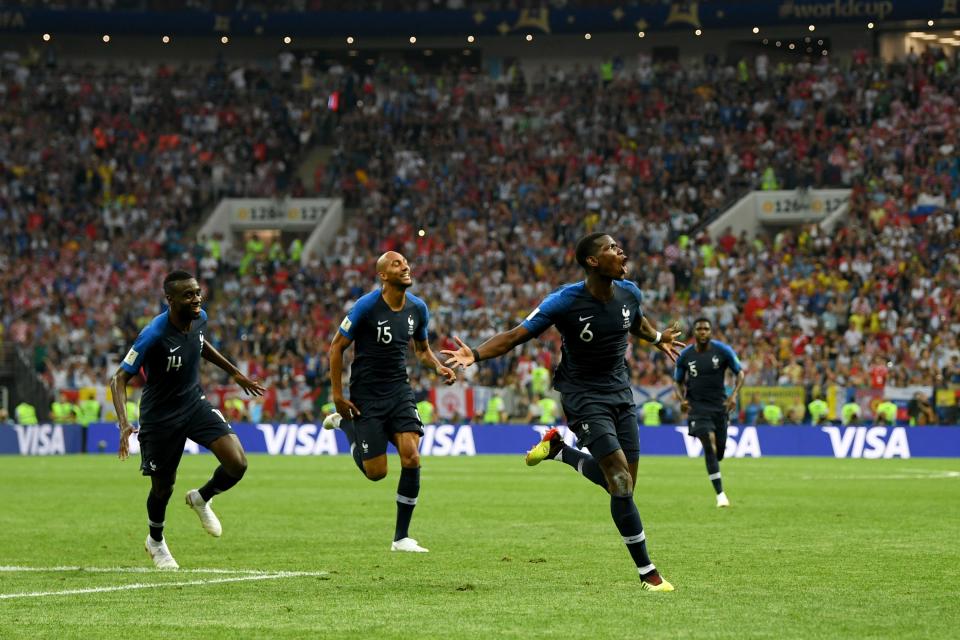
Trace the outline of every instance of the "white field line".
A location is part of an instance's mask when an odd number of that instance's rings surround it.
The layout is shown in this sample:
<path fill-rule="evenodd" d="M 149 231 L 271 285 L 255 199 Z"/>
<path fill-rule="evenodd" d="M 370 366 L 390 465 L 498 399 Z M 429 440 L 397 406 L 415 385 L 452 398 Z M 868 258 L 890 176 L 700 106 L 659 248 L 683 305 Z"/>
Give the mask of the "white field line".
<path fill-rule="evenodd" d="M 236 582 L 270 580 L 300 577 L 316 577 L 328 575 L 327 572 L 279 571 L 270 572 L 255 570 L 191 569 L 162 572 L 155 569 L 137 568 L 112 568 L 52 567 L 50 568 L 1 566 L 0 572 L 60 572 L 71 571 L 95 573 L 162 573 L 166 575 L 182 573 L 234 574 L 234 577 L 199 579 L 174 582 L 142 583 L 52 591 L 19 592 L 0 594 L 0 600 L 20 598 L 73 595 L 183 586 L 195 586 Z"/>
<path fill-rule="evenodd" d="M 166 573 L 150 567 L 92 567 L 70 566 L 37 567 L 25 566 L 0 566 L 0 572 L 77 572 L 100 573 Z M 189 573 L 200 573 L 238 575 L 281 574 L 288 576 L 300 575 L 307 576 L 325 575 L 325 572 L 295 572 L 280 570 L 232 569 L 210 568 L 195 568 L 193 569 L 179 569 L 175 572 L 180 574 Z"/>

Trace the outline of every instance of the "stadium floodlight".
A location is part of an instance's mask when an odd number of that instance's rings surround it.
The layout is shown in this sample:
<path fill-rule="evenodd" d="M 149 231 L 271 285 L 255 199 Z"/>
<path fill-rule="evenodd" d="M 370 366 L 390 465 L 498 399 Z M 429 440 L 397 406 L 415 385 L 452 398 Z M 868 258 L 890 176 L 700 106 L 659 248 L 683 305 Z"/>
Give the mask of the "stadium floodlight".
<path fill-rule="evenodd" d="M 229 37 L 225 35 L 220 38 L 221 43 L 225 45 L 229 43 Z"/>
<path fill-rule="evenodd" d="M 796 47 L 797 46 L 793 43 L 790 43 L 788 48 L 791 50 L 794 50 Z"/>
<path fill-rule="evenodd" d="M 875 25 L 873 22 L 868 22 L 867 27 L 869 29 L 874 29 Z"/>
<path fill-rule="evenodd" d="M 782 46 L 782 42 L 779 40 L 777 40 L 775 44 L 777 47 L 781 47 Z"/>
<path fill-rule="evenodd" d="M 163 44 L 169 44 L 171 40 L 170 36 L 166 35 L 162 36 L 161 40 Z"/>
<path fill-rule="evenodd" d="M 927 21 L 928 28 L 929 27 L 933 27 L 935 23 L 933 19 Z"/>
<path fill-rule="evenodd" d="M 808 30 L 812 32 L 816 29 L 815 25 L 811 24 L 808 26 Z"/>
<path fill-rule="evenodd" d="M 467 36 L 467 42 L 470 43 L 474 43 L 476 39 L 475 36 L 471 35 Z"/>
<path fill-rule="evenodd" d="M 46 42 L 49 42 L 51 39 L 52 38 L 50 34 L 49 33 L 45 33 L 42 35 L 42 39 Z"/>
<path fill-rule="evenodd" d="M 292 40 L 293 39 L 289 36 L 285 36 L 283 39 L 284 44 L 291 44 Z"/>
<path fill-rule="evenodd" d="M 410 44 L 414 44 L 418 41 L 417 40 L 416 36 L 410 36 L 409 39 Z"/>
<path fill-rule="evenodd" d="M 527 42 L 532 42 L 533 40 L 533 35 L 531 34 L 526 34 L 525 38 Z"/>
<path fill-rule="evenodd" d="M 638 37 L 640 38 L 644 38 L 645 36 L 645 32 L 643 31 L 639 31 L 638 33 Z"/>
<path fill-rule="evenodd" d="M 353 44 L 354 42 L 355 41 L 353 36 L 347 36 L 346 41 L 347 44 Z"/>
<path fill-rule="evenodd" d="M 700 36 L 702 35 L 702 30 L 698 28 L 698 29 L 695 30 L 695 35 L 699 37 Z"/>
<path fill-rule="evenodd" d="M 586 40 L 590 40 L 592 37 L 593 36 L 589 33 L 585 33 L 584 35 L 584 39 Z"/>
<path fill-rule="evenodd" d="M 754 27 L 753 27 L 752 31 L 754 34 L 758 34 L 760 30 L 760 28 L 756 26 Z"/>
<path fill-rule="evenodd" d="M 110 41 L 110 36 L 108 35 L 104 35 L 103 34 L 102 39 L 104 43 L 109 43 Z"/>

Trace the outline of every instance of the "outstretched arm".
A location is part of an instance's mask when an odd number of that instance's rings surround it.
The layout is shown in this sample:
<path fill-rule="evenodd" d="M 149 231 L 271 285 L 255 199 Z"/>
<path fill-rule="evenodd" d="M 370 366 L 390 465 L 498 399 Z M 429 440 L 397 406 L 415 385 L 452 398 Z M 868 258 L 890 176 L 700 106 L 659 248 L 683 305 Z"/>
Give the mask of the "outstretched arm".
<path fill-rule="evenodd" d="M 454 371 L 441 363 L 433 352 L 429 344 L 426 340 L 414 340 L 414 352 L 421 364 L 425 367 L 436 371 L 438 375 L 443 376 L 445 384 L 449 385 L 455 383 L 457 378 Z"/>
<path fill-rule="evenodd" d="M 441 355 L 447 356 L 445 363 L 449 366 L 459 366 L 464 368 L 479 361 L 498 357 L 508 352 L 517 346 L 534 338 L 533 334 L 520 324 L 511 330 L 497 334 L 475 348 L 468 347 L 458 336 L 453 337 L 459 346 L 458 350 L 440 350 Z"/>
<path fill-rule="evenodd" d="M 668 328 L 661 332 L 654 328 L 645 314 L 638 319 L 630 329 L 631 334 L 651 343 L 668 357 L 672 362 L 676 362 L 680 352 L 686 345 L 683 341 L 679 339 L 682 334 L 679 320 L 674 321 Z"/>
<path fill-rule="evenodd" d="M 111 379 L 109 384 L 113 403 L 117 417 L 118 426 L 120 430 L 119 455 L 120 460 L 126 460 L 129 454 L 129 446 L 128 439 L 137 429 L 130 424 L 126 411 L 126 386 L 133 375 L 120 367 Z"/>
<path fill-rule="evenodd" d="M 228 360 L 215 348 L 208 341 L 203 344 L 202 354 L 203 358 L 219 367 L 225 372 L 249 395 L 262 396 L 266 390 L 259 381 L 252 380 L 246 376 L 233 364 Z"/>
<path fill-rule="evenodd" d="M 349 419 L 360 415 L 360 411 L 351 401 L 346 399 L 343 394 L 342 376 L 343 368 L 343 352 L 352 344 L 352 340 L 337 331 L 329 351 L 330 377 L 332 398 L 338 413 L 343 417 Z"/>

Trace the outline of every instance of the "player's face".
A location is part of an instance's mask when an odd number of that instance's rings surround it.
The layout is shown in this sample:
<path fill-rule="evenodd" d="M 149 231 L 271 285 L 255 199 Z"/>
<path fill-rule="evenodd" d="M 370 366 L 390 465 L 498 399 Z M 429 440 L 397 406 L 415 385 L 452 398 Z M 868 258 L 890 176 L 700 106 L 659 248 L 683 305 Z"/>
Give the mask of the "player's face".
<path fill-rule="evenodd" d="M 172 295 L 168 295 L 167 299 L 170 305 L 171 313 L 184 320 L 192 320 L 200 317 L 201 305 L 203 299 L 200 287 L 196 280 L 192 278 L 175 283 L 177 287 Z"/>
<path fill-rule="evenodd" d="M 599 240 L 600 248 L 596 256 L 597 264 L 597 272 L 601 275 L 613 279 L 621 279 L 625 277 L 627 273 L 627 264 L 628 258 L 616 241 L 611 236 L 605 236 Z"/>
<path fill-rule="evenodd" d="M 705 346 L 710 341 L 712 333 L 712 328 L 710 323 L 701 321 L 695 324 L 694 330 L 695 340 L 699 346 Z"/>
<path fill-rule="evenodd" d="M 392 285 L 405 288 L 412 285 L 412 275 L 410 267 L 407 261 L 402 255 L 397 254 L 386 264 L 385 275 L 385 282 Z"/>

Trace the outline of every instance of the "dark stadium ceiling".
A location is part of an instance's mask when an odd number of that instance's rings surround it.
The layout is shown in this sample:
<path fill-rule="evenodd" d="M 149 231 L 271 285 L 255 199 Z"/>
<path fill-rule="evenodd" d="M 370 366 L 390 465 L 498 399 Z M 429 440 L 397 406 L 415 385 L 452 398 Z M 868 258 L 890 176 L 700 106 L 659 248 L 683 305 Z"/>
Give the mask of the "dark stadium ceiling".
<path fill-rule="evenodd" d="M 0 33 L 111 34 L 120 35 L 231 36 L 343 37 L 348 34 L 360 37 L 405 36 L 504 36 L 514 34 L 571 34 L 676 30 L 707 30 L 777 26 L 781 25 L 874 23 L 878 26 L 896 22 L 915 27 L 929 20 L 960 20 L 960 0 L 784 0 L 764 2 L 729 2 L 680 2 L 637 6 L 625 1 L 621 7 L 612 2 L 601 8 L 547 8 L 506 11 L 449 10 L 425 12 L 272 12 L 250 11 L 219 13 L 207 11 L 135 11 L 57 10 L 0 6 Z"/>

